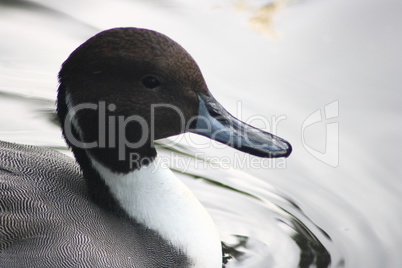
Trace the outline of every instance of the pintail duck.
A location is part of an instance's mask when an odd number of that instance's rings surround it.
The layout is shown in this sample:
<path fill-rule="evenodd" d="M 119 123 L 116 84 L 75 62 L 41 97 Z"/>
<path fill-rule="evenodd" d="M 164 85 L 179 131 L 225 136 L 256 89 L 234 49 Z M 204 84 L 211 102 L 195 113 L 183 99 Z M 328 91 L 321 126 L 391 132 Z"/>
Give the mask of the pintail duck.
<path fill-rule="evenodd" d="M 153 141 L 186 132 L 193 132 L 216 140 L 244 152 L 262 157 L 288 157 L 292 147 L 285 140 L 241 122 L 228 113 L 212 96 L 195 61 L 182 47 L 165 35 L 150 30 L 134 28 L 117 28 L 104 31 L 89 39 L 75 50 L 64 63 L 59 74 L 60 83 L 57 100 L 57 112 L 66 142 L 73 151 L 76 161 L 54 150 L 25 145 L 0 142 L 0 267 L 86 267 L 185 268 L 222 268 L 222 250 L 219 235 L 210 216 L 193 194 L 168 168 L 157 165 L 157 153 Z"/>

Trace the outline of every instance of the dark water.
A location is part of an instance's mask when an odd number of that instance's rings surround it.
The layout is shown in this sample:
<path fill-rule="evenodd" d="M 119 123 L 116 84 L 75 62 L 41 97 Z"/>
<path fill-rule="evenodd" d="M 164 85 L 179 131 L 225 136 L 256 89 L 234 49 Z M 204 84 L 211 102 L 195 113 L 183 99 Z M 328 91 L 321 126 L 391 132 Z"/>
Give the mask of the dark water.
<path fill-rule="evenodd" d="M 234 115 L 256 126 L 275 132 L 292 143 L 295 152 L 286 160 L 260 160 L 210 142 L 203 138 L 188 134 L 159 142 L 159 152 L 162 158 L 196 194 L 211 214 L 219 229 L 228 261 L 227 267 L 354 267 L 402 267 L 402 259 L 399 252 L 402 246 L 401 169 L 397 163 L 401 158 L 401 100 L 400 87 L 402 80 L 400 73 L 402 38 L 400 34 L 402 4 L 397 1 L 308 1 L 278 2 L 250 1 L 203 2 L 167 1 L 40 1 L 0 0 L 0 139 L 55 148 L 67 153 L 58 128 L 54 121 L 54 105 L 59 67 L 73 49 L 98 31 L 117 26 L 134 26 L 155 29 L 168 35 L 183 45 L 199 63 L 212 93 Z"/>

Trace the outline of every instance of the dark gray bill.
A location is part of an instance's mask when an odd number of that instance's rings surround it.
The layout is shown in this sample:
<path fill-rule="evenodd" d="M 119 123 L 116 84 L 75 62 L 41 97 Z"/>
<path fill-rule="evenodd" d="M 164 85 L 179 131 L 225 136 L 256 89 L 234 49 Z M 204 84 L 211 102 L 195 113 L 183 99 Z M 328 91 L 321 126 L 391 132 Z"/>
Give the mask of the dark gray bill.
<path fill-rule="evenodd" d="M 191 123 L 189 131 L 207 137 L 225 144 L 239 150 L 256 156 L 269 158 L 288 157 L 292 150 L 290 143 L 274 135 L 251 126 L 239 120 L 226 111 L 219 102 L 218 102 L 211 96 L 207 96 L 202 94 L 198 94 L 199 102 L 199 116 Z"/>

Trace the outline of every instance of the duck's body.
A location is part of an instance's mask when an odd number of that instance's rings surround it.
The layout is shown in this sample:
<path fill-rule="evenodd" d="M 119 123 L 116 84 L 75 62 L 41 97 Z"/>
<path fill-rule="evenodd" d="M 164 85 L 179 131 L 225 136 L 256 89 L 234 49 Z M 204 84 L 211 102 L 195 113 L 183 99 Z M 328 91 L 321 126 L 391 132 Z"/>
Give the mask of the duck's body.
<path fill-rule="evenodd" d="M 127 217 L 108 212 L 96 205 L 90 197 L 80 168 L 73 159 L 54 150 L 32 146 L 14 144 L 0 141 L 0 190 L 2 195 L 0 199 L 1 226 L 0 231 L 0 261 L 1 267 L 139 267 L 191 267 L 192 260 L 159 233 L 154 231 L 157 226 L 152 229 Z M 169 182 L 166 176 L 166 185 L 175 186 L 177 183 L 182 190 L 187 191 L 179 181 Z M 146 201 L 152 199 L 144 199 L 140 204 L 152 211 L 152 207 Z M 178 210 L 172 217 L 183 215 Z M 195 220 L 197 215 L 191 215 L 190 220 Z M 154 204 L 167 205 L 163 201 Z M 160 199 L 164 196 L 154 192 Z M 169 222 L 178 222 L 173 217 Z M 183 230 L 191 232 L 185 225 Z M 187 237 L 183 231 L 180 237 Z M 197 235 L 192 238 L 201 241 Z M 138 192 L 148 194 L 146 190 Z M 202 228 L 197 234 L 203 234 Z M 153 189 L 162 190 L 161 186 Z M 128 182 L 122 182 L 126 187 Z M 161 223 L 163 219 L 154 222 Z M 159 174 L 165 173 L 160 169 Z M 164 215 L 162 212 L 155 215 Z M 143 198 L 139 193 L 138 198 Z M 203 267 L 200 263 L 197 267 Z M 198 226 L 197 221 L 193 223 Z"/>
<path fill-rule="evenodd" d="M 157 154 L 153 144 L 153 140 L 181 133 L 187 130 L 216 139 L 240 150 L 264 157 L 278 157 L 290 155 L 291 147 L 286 141 L 238 121 L 225 111 L 209 93 L 198 67 L 189 55 L 177 44 L 165 36 L 149 30 L 130 28 L 122 28 L 106 31 L 90 39 L 76 50 L 63 65 L 61 72 L 57 111 L 66 141 L 72 149 L 78 164 L 68 157 L 49 149 L 0 142 L 0 267 L 16 268 L 31 267 L 66 267 L 205 268 L 222 268 L 222 256 L 219 236 L 211 218 L 196 198 L 173 174 L 170 170 L 156 164 Z M 154 105 L 160 105 L 161 110 L 153 111 Z M 177 118 L 178 110 L 182 114 Z"/>

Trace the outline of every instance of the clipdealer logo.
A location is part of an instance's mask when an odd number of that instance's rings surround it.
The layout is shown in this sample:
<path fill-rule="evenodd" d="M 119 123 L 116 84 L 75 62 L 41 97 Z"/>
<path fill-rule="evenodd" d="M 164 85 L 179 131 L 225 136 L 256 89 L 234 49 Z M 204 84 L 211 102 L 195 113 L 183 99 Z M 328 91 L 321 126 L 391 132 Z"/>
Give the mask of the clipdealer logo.
<path fill-rule="evenodd" d="M 339 102 L 340 101 L 336 100 L 324 106 L 323 109 L 319 109 L 314 112 L 309 116 L 305 120 L 302 125 L 302 142 L 303 146 L 312 156 L 321 161 L 333 167 L 337 167 L 339 164 L 339 124 L 338 120 L 339 114 Z M 309 127 L 320 122 L 325 122 L 326 129 L 325 136 L 325 149 L 323 153 L 313 148 L 306 143 L 305 130 Z"/>

